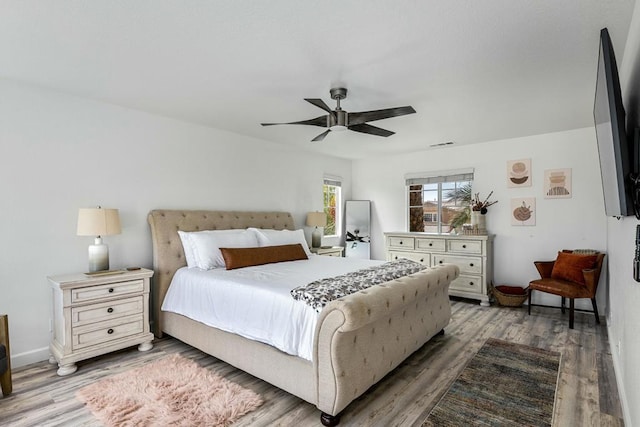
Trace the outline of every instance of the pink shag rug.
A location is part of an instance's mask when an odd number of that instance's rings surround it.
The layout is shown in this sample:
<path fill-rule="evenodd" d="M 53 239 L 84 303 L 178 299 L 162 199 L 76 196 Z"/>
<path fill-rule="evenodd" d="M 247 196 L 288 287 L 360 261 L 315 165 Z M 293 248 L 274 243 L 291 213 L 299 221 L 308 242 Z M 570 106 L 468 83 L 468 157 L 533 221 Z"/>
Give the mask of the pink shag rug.
<path fill-rule="evenodd" d="M 262 403 L 261 397 L 252 391 L 244 388 L 200 366 L 195 362 L 179 355 L 174 355 L 132 370 L 111 376 L 81 389 L 76 394 L 100 421 L 109 426 L 228 426 L 245 414 L 259 407 Z"/>

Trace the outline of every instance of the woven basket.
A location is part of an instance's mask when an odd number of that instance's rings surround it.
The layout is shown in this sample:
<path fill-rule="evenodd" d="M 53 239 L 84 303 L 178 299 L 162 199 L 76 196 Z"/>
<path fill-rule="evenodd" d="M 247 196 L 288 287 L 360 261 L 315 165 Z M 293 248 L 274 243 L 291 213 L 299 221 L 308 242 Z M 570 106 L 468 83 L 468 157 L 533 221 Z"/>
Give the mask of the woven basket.
<path fill-rule="evenodd" d="M 521 295 L 510 294 L 504 293 L 493 287 L 492 292 L 497 301 L 499 305 L 509 307 L 521 307 L 528 297 L 530 292 L 529 287 L 525 288 L 525 293 Z"/>

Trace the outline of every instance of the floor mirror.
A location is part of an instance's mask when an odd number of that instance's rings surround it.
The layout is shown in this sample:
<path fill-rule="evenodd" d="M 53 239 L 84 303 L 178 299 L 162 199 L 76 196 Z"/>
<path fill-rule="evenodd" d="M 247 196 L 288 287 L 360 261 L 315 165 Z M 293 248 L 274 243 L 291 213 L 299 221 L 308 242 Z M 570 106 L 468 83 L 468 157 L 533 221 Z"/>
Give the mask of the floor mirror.
<path fill-rule="evenodd" d="M 346 201 L 345 210 L 345 256 L 350 257 L 368 259 L 370 258 L 370 201 L 366 200 L 353 200 Z"/>

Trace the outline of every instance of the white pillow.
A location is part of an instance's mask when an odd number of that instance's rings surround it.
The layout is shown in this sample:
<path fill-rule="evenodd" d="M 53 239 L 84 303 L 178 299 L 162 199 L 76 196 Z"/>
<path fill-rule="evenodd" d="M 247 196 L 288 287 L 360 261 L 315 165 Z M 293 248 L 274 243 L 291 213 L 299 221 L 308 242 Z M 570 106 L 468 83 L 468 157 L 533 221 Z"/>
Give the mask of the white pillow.
<path fill-rule="evenodd" d="M 192 250 L 193 266 L 206 270 L 226 266 L 220 250 L 221 247 L 228 248 L 238 248 L 259 247 L 257 236 L 255 232 L 249 230 L 239 229 L 233 229 L 231 230 L 208 230 L 197 232 L 183 232 L 187 237 L 187 246 L 183 242 L 183 247 L 190 246 Z M 185 248 L 185 257 L 187 257 L 187 265 L 189 265 L 187 250 Z"/>
<path fill-rule="evenodd" d="M 190 232 L 186 232 L 179 230 L 178 233 L 181 240 L 188 268 L 193 268 L 196 264 L 194 252 L 193 243 L 191 242 L 190 235 L 194 233 Z"/>
<path fill-rule="evenodd" d="M 269 246 L 273 246 L 300 243 L 308 257 L 312 255 L 310 251 L 302 229 L 294 230 L 296 231 L 284 230 L 262 229 L 250 228 L 248 230 L 254 231 L 257 236 L 258 242 L 260 247 Z"/>

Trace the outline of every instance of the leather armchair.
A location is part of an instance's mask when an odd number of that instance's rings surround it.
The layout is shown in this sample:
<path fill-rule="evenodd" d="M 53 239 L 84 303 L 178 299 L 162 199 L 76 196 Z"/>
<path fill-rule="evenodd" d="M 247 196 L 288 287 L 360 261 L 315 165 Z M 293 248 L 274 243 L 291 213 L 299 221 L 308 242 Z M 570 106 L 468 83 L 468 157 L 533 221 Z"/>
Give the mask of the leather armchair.
<path fill-rule="evenodd" d="M 8 326 L 8 315 L 0 315 L 0 386 L 2 390 L 3 396 L 9 395 L 12 391 L 11 367 L 10 360 L 10 352 Z"/>
<path fill-rule="evenodd" d="M 587 298 L 591 299 L 593 310 L 595 316 L 596 324 L 600 323 L 598 311 L 595 297 L 605 254 L 601 252 L 593 252 L 596 256 L 596 262 L 594 268 L 582 270 L 582 274 L 584 279 L 584 284 L 574 282 L 567 280 L 552 278 L 552 272 L 556 261 L 535 261 L 534 263 L 542 279 L 531 281 L 529 285 L 530 289 L 528 303 L 528 313 L 531 314 L 531 296 L 534 290 L 559 295 L 561 298 L 561 305 L 562 313 L 565 313 L 565 302 L 568 297 L 569 301 L 569 328 L 573 330 L 574 322 L 574 300 L 577 298 Z M 567 253 L 571 253 L 574 251 L 568 250 L 561 251 Z"/>

